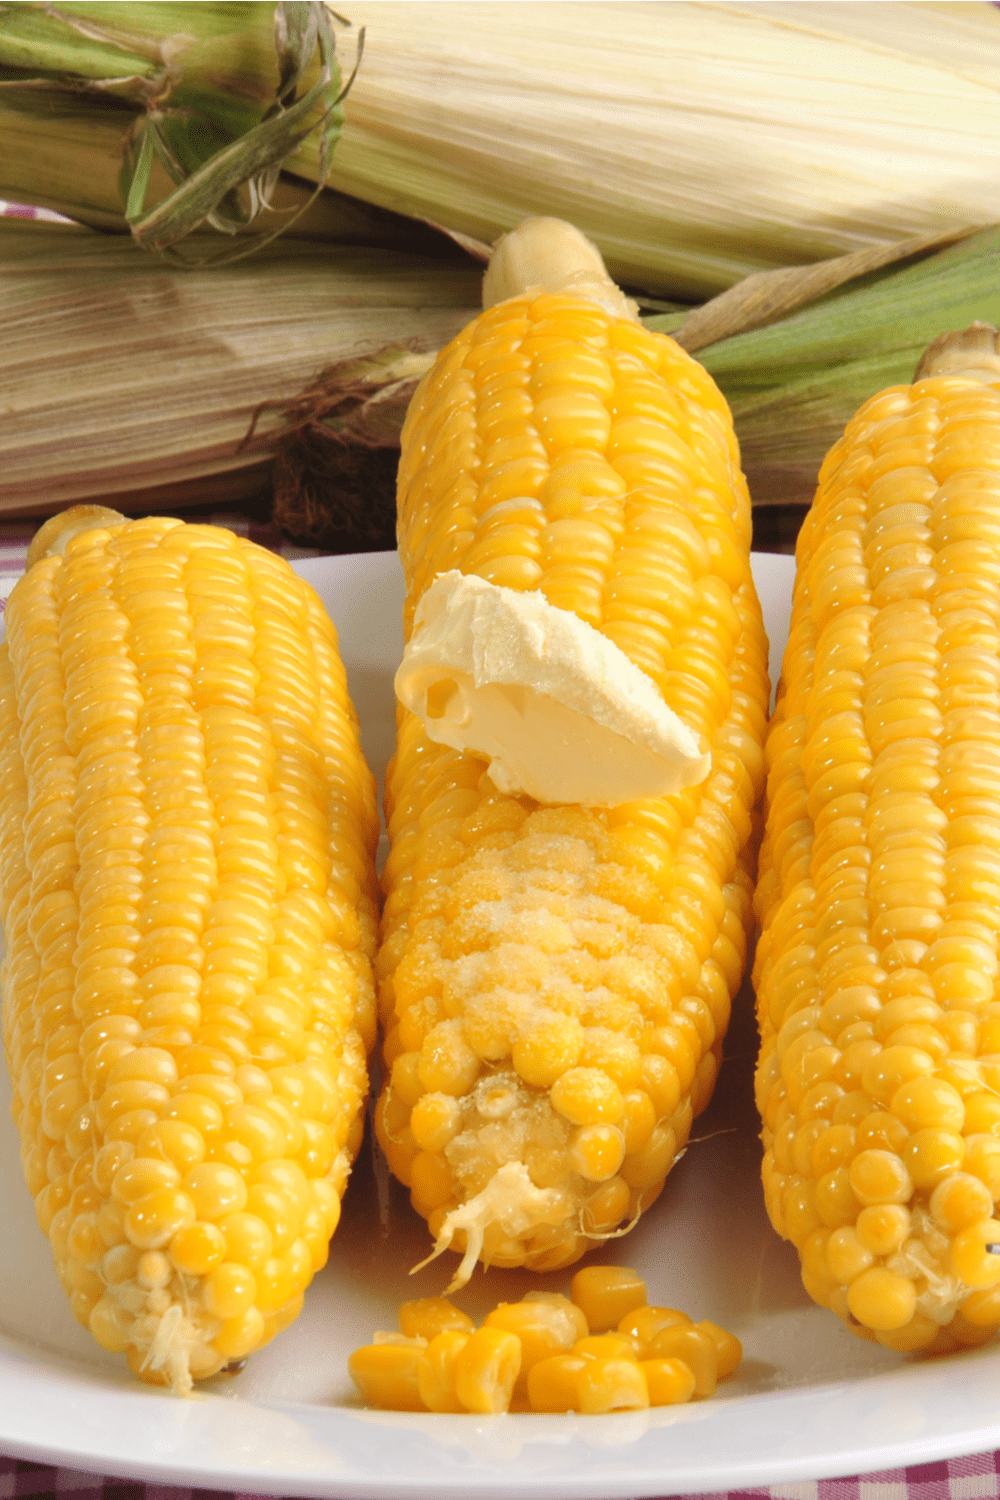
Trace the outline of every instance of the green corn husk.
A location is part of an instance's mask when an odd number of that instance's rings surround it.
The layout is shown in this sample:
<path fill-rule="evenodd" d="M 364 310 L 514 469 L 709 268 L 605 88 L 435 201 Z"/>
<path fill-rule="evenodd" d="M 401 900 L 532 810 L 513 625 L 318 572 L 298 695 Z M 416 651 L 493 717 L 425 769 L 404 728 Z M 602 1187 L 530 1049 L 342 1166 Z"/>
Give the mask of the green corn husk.
<path fill-rule="evenodd" d="M 846 284 L 774 325 L 727 338 L 698 351 L 697 356 L 716 380 L 732 408 L 744 468 L 755 506 L 810 505 L 821 462 L 855 410 L 873 394 L 891 385 L 911 382 L 923 352 L 937 334 L 969 326 L 976 319 L 1000 325 L 1000 230 L 994 228 L 912 264 L 895 267 Z"/>
<path fill-rule="evenodd" d="M 278 438 L 288 429 L 284 411 L 331 361 L 338 364 L 344 421 L 373 394 L 392 396 L 384 374 L 389 343 L 399 382 L 423 351 L 438 349 L 470 319 L 479 303 L 479 272 L 473 265 L 388 251 L 285 242 L 250 262 L 204 270 L 178 269 L 153 258 L 133 243 L 76 226 L 0 218 L 0 383 L 5 411 L 0 428 L 0 514 L 43 514 L 73 503 L 97 502 L 127 511 L 210 503 L 235 504 L 267 487 Z M 373 424 L 373 436 L 352 428 L 355 443 L 382 444 L 385 434 Z"/>
<path fill-rule="evenodd" d="M 345 244 L 383 246 L 428 254 L 453 254 L 454 246 L 431 228 L 277 170 L 303 130 L 311 130 L 317 164 L 328 158 L 342 123 L 342 103 L 331 104 L 343 85 L 335 56 L 328 55 L 329 81 L 324 94 L 297 127 L 285 126 L 310 93 L 322 94 L 318 50 L 308 26 L 323 21 L 332 47 L 334 28 L 318 1 L 278 5 L 215 0 L 131 5 L 69 2 L 63 5 L 5 4 L 0 15 L 0 198 L 51 210 L 99 229 L 131 232 L 152 248 L 169 248 L 212 210 L 208 223 L 230 235 L 251 234 L 254 240 L 282 233 Z M 281 69 L 302 75 L 287 85 Z"/>

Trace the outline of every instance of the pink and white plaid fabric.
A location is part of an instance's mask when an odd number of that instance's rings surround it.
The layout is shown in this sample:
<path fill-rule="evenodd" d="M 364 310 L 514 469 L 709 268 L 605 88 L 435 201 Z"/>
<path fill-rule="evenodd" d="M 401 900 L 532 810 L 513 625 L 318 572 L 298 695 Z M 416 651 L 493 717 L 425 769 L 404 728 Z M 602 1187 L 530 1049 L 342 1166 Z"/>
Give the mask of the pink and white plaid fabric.
<path fill-rule="evenodd" d="M 0 216 L 45 220 L 52 222 L 70 222 L 63 216 L 47 209 L 0 200 Z"/>
<path fill-rule="evenodd" d="M 967 1458 L 960 1458 L 911 1468 L 887 1470 L 858 1477 L 777 1486 L 705 1496 L 701 1500 L 996 1500 L 1000 1495 L 1000 1451 Z M 154 1485 L 0 1458 L 0 1500 L 34 1500 L 57 1496 L 64 1500 L 277 1500 L 273 1497 Z M 665 1496 L 661 1500 L 683 1500 Z"/>

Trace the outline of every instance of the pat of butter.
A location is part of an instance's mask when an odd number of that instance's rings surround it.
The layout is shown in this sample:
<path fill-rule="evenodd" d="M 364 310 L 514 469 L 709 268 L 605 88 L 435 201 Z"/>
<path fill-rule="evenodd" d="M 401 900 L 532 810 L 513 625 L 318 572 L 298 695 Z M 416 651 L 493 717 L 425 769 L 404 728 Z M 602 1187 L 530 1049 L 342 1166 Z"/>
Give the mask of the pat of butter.
<path fill-rule="evenodd" d="M 419 602 L 413 632 L 394 682 L 401 703 L 422 718 L 431 740 L 488 757 L 491 781 L 504 793 L 525 794 L 542 803 L 611 807 L 634 799 L 668 794 L 702 781 L 709 772 L 710 756 L 701 752 L 696 736 L 663 701 L 654 683 L 614 643 L 572 613 L 552 606 L 540 592 L 517 592 L 455 570 L 438 576 Z"/>

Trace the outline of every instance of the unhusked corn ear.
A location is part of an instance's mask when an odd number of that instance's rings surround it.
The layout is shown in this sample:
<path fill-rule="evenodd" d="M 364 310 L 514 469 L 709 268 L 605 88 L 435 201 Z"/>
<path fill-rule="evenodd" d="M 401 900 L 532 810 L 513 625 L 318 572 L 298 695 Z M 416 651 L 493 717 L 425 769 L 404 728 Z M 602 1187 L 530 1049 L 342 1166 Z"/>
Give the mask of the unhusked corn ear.
<path fill-rule="evenodd" d="M 26 1180 L 76 1317 L 109 1350 L 125 1352 L 137 1374 L 182 1389 L 257 1348 L 294 1317 L 313 1274 L 324 1262 L 361 1128 L 375 1018 L 371 966 L 376 918 L 374 785 L 361 751 L 333 628 L 313 591 L 278 557 L 223 530 L 162 519 L 121 521 L 71 535 L 63 554 L 40 557 L 10 595 L 0 659 L 0 909 L 4 926 L 3 1028 Z"/>
<path fill-rule="evenodd" d="M 857 1332 L 896 1349 L 942 1349 L 987 1338 L 1000 1324 L 1000 1141 L 1000 991 L 997 986 L 1000 929 L 1000 599 L 996 561 L 1000 524 L 1000 368 L 995 331 L 980 327 L 929 352 L 914 384 L 887 389 L 862 406 L 824 462 L 814 503 L 799 538 L 790 638 L 767 746 L 767 820 L 755 903 L 762 930 L 754 970 L 761 1041 L 756 1093 L 763 1121 L 765 1197 L 772 1223 L 799 1248 L 805 1288 Z M 937 373 L 941 358 L 953 360 L 948 375 Z"/>
<path fill-rule="evenodd" d="M 458 1285 L 476 1261 L 549 1270 L 565 1265 L 650 1206 L 712 1091 L 731 1005 L 743 971 L 749 918 L 751 812 L 763 780 L 761 750 L 768 697 L 766 643 L 749 564 L 750 507 L 725 402 L 703 370 L 671 341 L 581 296 L 533 290 L 488 309 L 445 349 L 415 395 L 406 423 L 399 477 L 399 547 L 407 582 L 406 634 L 419 598 L 437 575 L 453 568 L 516 590 L 536 590 L 606 635 L 646 674 L 713 755 L 708 779 L 680 793 L 603 810 L 545 806 L 497 791 L 481 757 L 432 743 L 419 719 L 403 710 L 385 798 L 390 840 L 378 972 L 388 1077 L 376 1114 L 379 1142 L 436 1238 L 464 1251 Z"/>

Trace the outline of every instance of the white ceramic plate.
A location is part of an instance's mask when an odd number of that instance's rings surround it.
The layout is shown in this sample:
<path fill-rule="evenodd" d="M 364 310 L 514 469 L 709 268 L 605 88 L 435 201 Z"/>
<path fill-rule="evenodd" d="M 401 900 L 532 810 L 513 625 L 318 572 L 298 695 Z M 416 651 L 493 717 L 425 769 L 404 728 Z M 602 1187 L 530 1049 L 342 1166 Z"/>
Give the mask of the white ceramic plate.
<path fill-rule="evenodd" d="M 394 1322 L 400 1300 L 441 1291 L 450 1274 L 443 1261 L 407 1277 L 427 1248 L 425 1226 L 365 1147 L 352 1180 L 328 1265 L 313 1284 L 300 1320 L 250 1362 L 244 1372 L 187 1402 L 139 1385 L 72 1320 L 22 1182 L 5 1078 L 0 1093 L 0 1451 L 24 1458 L 167 1484 L 353 1500 L 455 1500 L 592 1500 L 716 1491 L 857 1473 L 1000 1447 L 1000 1351 L 986 1349 L 920 1364 L 855 1339 L 829 1314 L 813 1306 L 800 1285 L 796 1255 L 767 1225 L 758 1181 L 759 1147 L 750 1086 L 755 1040 L 749 991 L 740 997 L 715 1098 L 659 1200 L 626 1240 L 611 1243 L 600 1255 L 637 1268 L 647 1279 L 653 1299 L 720 1322 L 736 1331 L 746 1348 L 742 1370 L 709 1401 L 673 1409 L 590 1418 L 525 1415 L 491 1418 L 374 1413 L 359 1408 L 345 1368 L 348 1352 Z M 296 566 L 320 590 L 337 625 L 372 764 L 383 767 L 393 740 L 392 675 L 399 655 L 401 582 L 395 554 L 304 561 Z M 783 647 L 792 569 L 789 558 L 759 556 L 755 563 L 776 662 Z M 477 1318 L 499 1299 L 515 1300 L 534 1280 L 518 1272 L 477 1272 L 462 1303 Z M 546 1282 L 566 1289 L 571 1271 Z"/>

